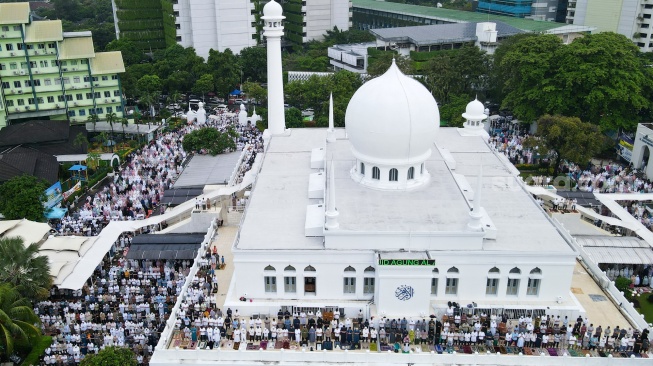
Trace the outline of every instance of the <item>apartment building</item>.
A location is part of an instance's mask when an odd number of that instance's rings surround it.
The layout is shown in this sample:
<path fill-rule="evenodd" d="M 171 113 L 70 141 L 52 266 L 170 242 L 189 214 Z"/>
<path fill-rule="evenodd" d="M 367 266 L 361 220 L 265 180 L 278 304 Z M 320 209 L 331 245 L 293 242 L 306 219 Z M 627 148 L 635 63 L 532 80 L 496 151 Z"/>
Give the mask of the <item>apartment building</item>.
<path fill-rule="evenodd" d="M 295 44 L 302 44 L 314 40 L 322 40 L 327 31 L 331 30 L 335 27 L 342 31 L 347 30 L 352 26 L 353 5 L 351 0 L 284 0 L 282 5 L 284 10 L 285 20 L 284 25 L 286 33 L 285 39 Z"/>
<path fill-rule="evenodd" d="M 121 52 L 94 52 L 91 32 L 63 32 L 60 20 L 31 21 L 29 3 L 1 3 L 0 11 L 0 128 L 10 124 L 36 119 L 64 120 L 69 119 L 71 123 L 81 123 L 86 121 L 89 115 L 97 114 L 102 119 L 109 113 L 114 113 L 119 117 L 123 117 L 124 101 L 122 96 L 119 74 L 125 71 Z"/>
<path fill-rule="evenodd" d="M 569 24 L 589 26 L 595 27 L 602 32 L 615 32 L 623 35 L 629 38 L 639 47 L 642 52 L 649 52 L 653 50 L 653 45 L 652 32 L 653 22 L 652 18 L 653 12 L 653 0 L 569 0 L 566 21 Z"/>

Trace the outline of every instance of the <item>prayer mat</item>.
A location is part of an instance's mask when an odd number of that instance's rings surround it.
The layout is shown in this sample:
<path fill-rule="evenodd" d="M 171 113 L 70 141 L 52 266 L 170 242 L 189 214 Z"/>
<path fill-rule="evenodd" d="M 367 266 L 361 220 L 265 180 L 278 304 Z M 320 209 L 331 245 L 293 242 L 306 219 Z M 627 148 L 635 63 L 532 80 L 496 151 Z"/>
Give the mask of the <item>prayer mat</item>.
<path fill-rule="evenodd" d="M 507 354 L 508 352 L 507 353 L 507 348 L 503 346 L 502 346 L 500 347 L 499 348 L 499 352 L 502 354 Z"/>
<path fill-rule="evenodd" d="M 439 344 L 435 346 L 435 350 L 438 354 L 442 354 L 443 353 L 443 349 L 441 344 L 440 346 Z"/>
<path fill-rule="evenodd" d="M 282 348 L 283 344 L 283 342 L 281 341 L 276 341 L 278 342 L 274 342 L 274 349 L 278 349 L 277 350 Z"/>
<path fill-rule="evenodd" d="M 467 346 L 463 346 L 463 352 L 466 354 L 471 354 L 472 352 L 472 351 L 471 347 L 466 345 Z"/>
<path fill-rule="evenodd" d="M 386 345 L 381 345 L 380 350 L 383 352 L 385 352 L 393 350 L 394 348 L 393 346 L 385 344 Z M 442 353 L 441 351 L 438 353 Z"/>
<path fill-rule="evenodd" d="M 203 341 L 199 343 L 199 349 L 205 349 L 207 344 L 207 342 Z"/>
<path fill-rule="evenodd" d="M 423 353 L 424 352 L 428 353 L 431 352 L 433 350 L 432 347 L 427 344 L 421 344 L 420 347 Z"/>
<path fill-rule="evenodd" d="M 190 343 L 190 341 L 188 340 L 182 340 L 180 347 L 186 349 Z"/>
<path fill-rule="evenodd" d="M 550 356 L 558 356 L 558 350 L 554 348 L 548 348 L 546 349 Z"/>
<path fill-rule="evenodd" d="M 177 339 L 172 342 L 172 347 L 181 347 L 182 340 L 181 339 Z"/>
<path fill-rule="evenodd" d="M 530 348 L 526 347 L 525 349 L 524 347 L 524 352 L 522 352 L 526 355 L 533 355 L 533 350 Z"/>
<path fill-rule="evenodd" d="M 568 351 L 570 355 L 570 356 L 575 357 L 579 357 L 583 355 L 579 352 L 573 349 L 569 349 Z"/>
<path fill-rule="evenodd" d="M 268 341 L 261 341 L 260 344 L 260 348 L 264 350 L 266 350 L 268 345 Z"/>
<path fill-rule="evenodd" d="M 252 343 L 248 343 L 245 350 L 252 351 L 260 349 L 260 346 Z"/>
<path fill-rule="evenodd" d="M 233 349 L 235 350 L 239 350 L 240 346 L 240 342 L 235 342 L 233 345 Z"/>
<path fill-rule="evenodd" d="M 649 358 L 649 355 L 646 353 L 642 353 L 641 356 L 643 358 Z"/>
<path fill-rule="evenodd" d="M 282 346 L 283 349 L 290 349 L 290 342 L 288 340 L 284 340 Z"/>
<path fill-rule="evenodd" d="M 377 351 L 378 349 L 377 343 L 371 343 L 369 348 L 371 352 L 372 351 Z"/>
<path fill-rule="evenodd" d="M 196 341 L 192 341 L 187 347 L 186 349 L 193 350 L 197 348 L 198 342 Z"/>
<path fill-rule="evenodd" d="M 621 352 L 619 353 L 620 357 L 624 358 L 628 358 L 628 357 L 627 353 L 623 352 Z"/>
<path fill-rule="evenodd" d="M 607 355 L 604 351 L 600 351 L 598 352 L 600 357 L 607 357 Z"/>

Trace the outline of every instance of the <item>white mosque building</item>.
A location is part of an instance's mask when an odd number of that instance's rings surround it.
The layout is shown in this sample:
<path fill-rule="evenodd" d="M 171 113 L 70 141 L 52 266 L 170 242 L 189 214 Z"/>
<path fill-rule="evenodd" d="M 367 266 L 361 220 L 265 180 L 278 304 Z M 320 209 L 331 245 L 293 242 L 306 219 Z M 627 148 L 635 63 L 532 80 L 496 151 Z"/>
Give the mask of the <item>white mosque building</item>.
<path fill-rule="evenodd" d="M 366 316 L 417 317 L 442 313 L 451 302 L 489 310 L 496 309 L 564 315 L 574 318 L 584 312 L 570 290 L 577 253 L 558 232 L 548 217 L 524 187 L 513 164 L 488 146 L 482 120 L 486 119 L 483 104 L 476 100 L 469 104 L 463 116 L 467 121 L 464 128 L 441 128 L 437 102 L 423 85 L 401 73 L 394 63 L 385 74 L 365 83 L 352 97 L 347 108 L 345 129 L 334 129 L 332 116 L 329 129 L 285 129 L 282 98 L 269 97 L 269 125 L 264 156 L 233 249 L 235 270 L 224 307 L 238 308 L 241 314 L 275 314 L 281 307 L 294 312 L 302 309 L 328 311 L 338 309 L 353 318 L 362 309 Z M 281 65 L 276 38 L 283 34 L 281 7 L 273 0 L 264 7 L 268 45 L 269 92 L 282 97 Z"/>

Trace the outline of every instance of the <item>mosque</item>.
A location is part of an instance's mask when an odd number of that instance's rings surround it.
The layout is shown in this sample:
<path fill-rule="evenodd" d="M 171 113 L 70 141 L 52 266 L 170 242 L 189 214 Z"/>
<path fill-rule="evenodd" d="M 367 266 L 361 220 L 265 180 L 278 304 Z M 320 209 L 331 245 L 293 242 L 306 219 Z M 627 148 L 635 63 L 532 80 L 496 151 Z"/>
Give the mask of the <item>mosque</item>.
<path fill-rule="evenodd" d="M 352 318 L 362 311 L 366 317 L 419 317 L 442 314 L 452 303 L 486 312 L 509 310 L 515 314 L 566 315 L 573 319 L 585 312 L 570 290 L 577 253 L 556 229 L 548 216 L 527 191 L 515 168 L 506 158 L 489 147 L 483 121 L 487 118 L 483 104 L 476 99 L 468 104 L 463 116 L 467 121 L 463 128 L 441 128 L 437 102 L 423 85 L 402 73 L 393 62 L 385 74 L 365 83 L 350 100 L 345 114 L 346 128 L 334 128 L 332 109 L 328 129 L 285 129 L 279 39 L 283 35 L 282 8 L 272 0 L 263 9 L 268 49 L 269 127 L 265 134 L 265 151 L 238 234 L 232 248 L 235 268 L 224 307 L 238 308 L 242 315 L 276 314 L 279 309 L 292 311 L 335 311 Z"/>

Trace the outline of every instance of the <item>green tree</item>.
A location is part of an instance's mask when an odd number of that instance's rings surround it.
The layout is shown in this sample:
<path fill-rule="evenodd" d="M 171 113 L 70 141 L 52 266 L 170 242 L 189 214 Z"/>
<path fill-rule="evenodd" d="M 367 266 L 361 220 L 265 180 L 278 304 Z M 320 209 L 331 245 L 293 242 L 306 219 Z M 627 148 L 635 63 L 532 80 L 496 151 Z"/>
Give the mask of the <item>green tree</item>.
<path fill-rule="evenodd" d="M 528 138 L 524 143 L 524 146 L 531 148 L 541 156 L 550 156 L 554 171 L 552 175 L 557 176 L 561 162 L 565 160 L 584 165 L 593 156 L 600 151 L 605 142 L 605 138 L 600 132 L 598 126 L 587 122 L 582 122 L 578 117 L 572 117 L 544 115 L 538 119 L 537 124 L 538 129 L 536 136 Z"/>
<path fill-rule="evenodd" d="M 441 120 L 447 122 L 447 126 L 452 127 L 462 127 L 465 121 L 462 115 L 467 105 L 470 101 L 468 96 L 463 94 L 464 95 L 455 95 L 451 96 L 449 102 L 445 104 L 440 105 L 439 109 Z"/>
<path fill-rule="evenodd" d="M 73 142 L 73 146 L 78 147 L 84 150 L 86 150 L 86 149 L 88 145 L 88 140 L 85 134 L 81 132 L 76 135 L 76 136 Z"/>
<path fill-rule="evenodd" d="M 204 74 L 196 81 L 193 87 L 192 91 L 197 94 L 201 94 L 204 100 L 204 95 L 214 90 L 215 86 L 214 87 L 214 82 L 213 75 L 209 74 Z"/>
<path fill-rule="evenodd" d="M 40 244 L 36 243 L 24 243 L 23 239 L 18 237 L 0 238 L 0 283 L 10 284 L 22 296 L 32 301 L 42 300 L 48 297 L 50 289 L 52 285 L 52 278 L 49 273 L 50 267 L 47 257 L 39 255 Z"/>
<path fill-rule="evenodd" d="M 290 108 L 285 111 L 286 123 L 288 128 L 299 128 L 304 127 L 302 112 L 298 109 L 294 107 Z"/>
<path fill-rule="evenodd" d="M 242 69 L 244 80 L 248 80 L 261 82 L 266 81 L 267 69 L 267 58 L 266 49 L 262 47 L 248 47 L 241 50 L 238 59 Z"/>
<path fill-rule="evenodd" d="M 123 60 L 126 67 L 136 64 L 138 64 L 145 60 L 145 54 L 132 41 L 125 39 L 117 39 L 108 43 L 105 49 L 107 51 L 120 51 L 122 55 Z"/>
<path fill-rule="evenodd" d="M 235 138 L 239 135 L 232 127 L 223 133 L 212 127 L 207 127 L 205 128 L 197 129 L 184 136 L 182 143 L 184 150 L 189 152 L 192 151 L 207 150 L 209 154 L 214 156 L 222 153 L 228 150 L 235 150 Z"/>
<path fill-rule="evenodd" d="M 387 71 L 394 60 L 398 67 L 404 74 L 409 75 L 413 74 L 413 68 L 411 60 L 407 57 L 402 56 L 394 52 L 390 51 L 382 52 L 384 51 L 377 51 L 374 56 L 369 58 L 367 71 L 370 77 L 374 77 L 382 75 Z"/>
<path fill-rule="evenodd" d="M 113 125 L 116 122 L 118 122 L 118 118 L 116 114 L 112 112 L 113 113 L 108 113 L 104 116 L 106 121 L 110 126 L 111 131 L 110 138 L 111 148 L 111 152 L 113 152 L 113 144 L 115 143 L 113 135 L 114 132 Z"/>
<path fill-rule="evenodd" d="M 226 98 L 228 95 L 239 82 L 241 80 L 240 67 L 237 58 L 230 49 L 227 49 L 223 52 L 210 50 L 206 65 L 213 75 L 217 95 Z"/>
<path fill-rule="evenodd" d="M 40 324 L 40 319 L 34 314 L 29 300 L 21 297 L 19 293 L 7 283 L 0 285 L 0 328 L 2 331 L 0 334 L 0 358 L 5 358 L 9 355 L 13 354 L 17 345 L 26 345 L 30 350 L 40 337 L 40 330 L 35 324 Z"/>
<path fill-rule="evenodd" d="M 244 82 L 242 88 L 243 92 L 245 92 L 248 97 L 256 100 L 259 104 L 263 105 L 267 103 L 267 90 L 257 83 L 253 82 Z"/>
<path fill-rule="evenodd" d="M 99 120 L 99 116 L 97 114 L 93 113 L 94 114 L 89 114 L 87 118 L 87 123 L 91 123 L 93 126 L 93 132 L 96 132 L 96 125 Z"/>
<path fill-rule="evenodd" d="M 124 140 L 126 138 L 125 127 L 127 127 L 129 123 L 129 122 L 127 118 L 121 118 L 117 121 L 121 124 L 122 127 L 123 137 Z"/>
<path fill-rule="evenodd" d="M 137 366 L 137 362 L 135 354 L 129 348 L 118 347 L 112 346 L 114 347 L 107 347 L 96 354 L 89 354 L 81 361 L 80 366 L 107 366 L 111 365 L 132 366 Z"/>
<path fill-rule="evenodd" d="M 0 211 L 6 219 L 12 220 L 17 219 L 26 219 L 40 222 L 45 221 L 44 214 L 45 191 L 50 185 L 45 180 L 29 175 L 23 175 L 12 178 L 1 185 L 0 186 Z"/>
<path fill-rule="evenodd" d="M 99 166 L 101 156 L 102 155 L 96 152 L 89 152 L 87 155 L 86 163 L 87 163 L 88 168 L 92 170 L 96 170 Z"/>

